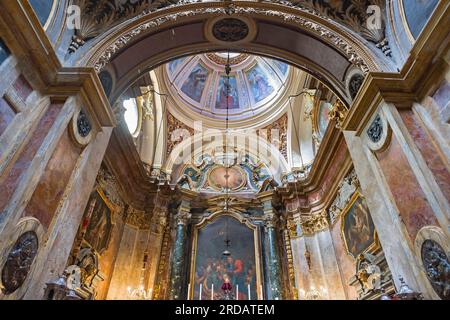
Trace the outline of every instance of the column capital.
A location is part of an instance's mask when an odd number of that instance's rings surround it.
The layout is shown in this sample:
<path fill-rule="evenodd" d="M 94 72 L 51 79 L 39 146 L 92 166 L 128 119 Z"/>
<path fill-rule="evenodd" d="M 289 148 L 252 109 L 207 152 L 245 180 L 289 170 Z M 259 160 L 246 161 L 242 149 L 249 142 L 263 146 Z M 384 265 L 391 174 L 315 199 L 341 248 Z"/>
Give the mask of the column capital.
<path fill-rule="evenodd" d="M 263 220 L 266 228 L 274 228 L 278 225 L 279 221 L 279 218 L 273 208 L 265 210 L 264 211 Z"/>
<path fill-rule="evenodd" d="M 190 202 L 183 200 L 182 200 L 175 218 L 177 225 L 187 225 L 189 222 L 192 216 L 190 212 Z"/>

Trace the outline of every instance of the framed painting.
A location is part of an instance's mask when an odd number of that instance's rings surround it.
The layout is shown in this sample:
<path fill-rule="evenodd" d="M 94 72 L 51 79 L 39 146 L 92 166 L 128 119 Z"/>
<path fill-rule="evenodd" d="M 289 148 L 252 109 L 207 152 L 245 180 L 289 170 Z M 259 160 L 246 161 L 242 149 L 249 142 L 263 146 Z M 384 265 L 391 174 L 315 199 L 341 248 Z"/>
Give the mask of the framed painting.
<path fill-rule="evenodd" d="M 341 220 L 341 231 L 343 242 L 348 253 L 355 259 L 361 254 L 369 250 L 376 242 L 376 231 L 368 208 L 363 198 L 359 192 L 355 192 L 351 200 L 343 212 Z"/>
<path fill-rule="evenodd" d="M 108 247 L 113 227 L 112 218 L 113 209 L 109 205 L 105 199 L 106 199 L 98 189 L 91 197 L 84 216 L 83 225 L 86 230 L 84 237 L 84 241 L 88 243 L 91 248 L 95 250 L 98 254 L 102 254 Z"/>
<path fill-rule="evenodd" d="M 193 251 L 192 255 L 189 299 L 194 300 L 255 300 L 261 297 L 261 267 L 259 252 L 259 238 L 256 226 L 244 220 L 237 214 L 232 213 L 228 214 L 219 213 L 206 218 L 194 227 L 193 240 Z M 230 240 L 226 246 L 226 239 Z M 230 254 L 223 254 L 226 250 Z M 223 286 L 228 286 L 229 291 Z"/>

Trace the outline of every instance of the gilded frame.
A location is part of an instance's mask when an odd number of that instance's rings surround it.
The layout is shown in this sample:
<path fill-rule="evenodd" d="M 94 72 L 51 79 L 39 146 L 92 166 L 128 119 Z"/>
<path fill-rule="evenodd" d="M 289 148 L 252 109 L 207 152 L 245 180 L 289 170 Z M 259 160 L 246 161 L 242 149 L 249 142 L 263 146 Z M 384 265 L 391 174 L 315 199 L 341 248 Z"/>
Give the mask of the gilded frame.
<path fill-rule="evenodd" d="M 197 224 L 193 225 L 192 249 L 189 280 L 190 286 L 190 290 L 188 294 L 187 300 L 192 300 L 194 295 L 194 288 L 193 284 L 195 279 L 195 273 L 197 253 L 198 235 L 198 231 L 219 218 L 225 216 L 233 217 L 253 231 L 254 237 L 254 244 L 255 256 L 256 272 L 257 300 L 263 300 L 264 295 L 259 288 L 264 288 L 262 273 L 262 262 L 260 253 L 262 249 L 258 226 L 253 223 L 248 219 L 244 217 L 239 213 L 234 211 L 226 212 L 222 210 L 214 213 L 207 217 L 205 217 Z"/>
<path fill-rule="evenodd" d="M 115 218 L 117 214 L 120 214 L 120 209 L 117 208 L 106 196 L 101 188 L 102 187 L 98 187 L 91 193 L 90 200 L 87 206 L 86 206 L 84 214 L 86 214 L 86 210 L 87 210 L 91 203 L 91 198 L 94 193 L 97 193 L 104 202 L 111 212 L 111 230 L 108 236 L 107 240 L 107 244 L 105 248 L 100 252 L 97 252 L 92 246 L 92 245 L 83 238 L 82 243 L 95 251 L 98 256 L 101 256 L 104 252 L 108 250 L 111 240 L 113 231 L 116 224 Z"/>
<path fill-rule="evenodd" d="M 350 210 L 353 206 L 359 199 L 364 200 L 365 198 L 358 189 L 352 196 L 350 200 L 343 210 L 342 209 L 340 231 L 346 254 L 357 260 L 357 256 L 354 256 L 350 251 L 346 240 L 345 229 L 345 217 L 349 214 Z M 365 248 L 360 254 L 376 251 L 380 246 L 378 239 L 378 237 L 375 226 L 374 224 L 373 239 L 372 243 Z M 370 216 L 370 210 L 369 213 Z M 373 224 L 373 219 L 372 222 Z"/>

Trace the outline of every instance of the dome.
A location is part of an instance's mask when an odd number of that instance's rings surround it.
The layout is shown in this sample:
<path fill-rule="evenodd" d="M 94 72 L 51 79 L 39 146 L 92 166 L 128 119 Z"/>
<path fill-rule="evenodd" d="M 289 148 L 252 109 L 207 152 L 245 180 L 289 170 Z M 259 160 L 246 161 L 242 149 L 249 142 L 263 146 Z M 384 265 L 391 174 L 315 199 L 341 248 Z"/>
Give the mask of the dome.
<path fill-rule="evenodd" d="M 229 84 L 230 83 L 228 98 L 226 90 L 227 76 L 225 72 L 225 66 L 228 60 L 228 53 L 219 52 L 186 57 L 175 60 L 163 66 L 164 79 L 174 101 L 173 107 L 186 114 L 190 114 L 190 119 L 201 120 L 221 120 L 222 124 L 228 115 L 230 122 L 240 122 L 264 115 L 268 116 L 273 114 L 280 109 L 280 97 L 284 95 L 287 82 L 291 73 L 291 67 L 286 63 L 268 58 L 240 53 L 229 53 L 231 69 Z"/>

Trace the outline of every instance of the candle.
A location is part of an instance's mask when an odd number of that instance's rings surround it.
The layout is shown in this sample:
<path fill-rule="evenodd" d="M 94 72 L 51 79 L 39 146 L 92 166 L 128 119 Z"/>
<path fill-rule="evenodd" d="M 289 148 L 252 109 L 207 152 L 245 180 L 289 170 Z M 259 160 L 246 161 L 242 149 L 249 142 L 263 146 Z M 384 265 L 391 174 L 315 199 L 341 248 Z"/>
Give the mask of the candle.
<path fill-rule="evenodd" d="M 251 293 L 250 288 L 250 284 L 248 284 L 248 300 L 251 300 Z"/>
<path fill-rule="evenodd" d="M 200 300 L 202 300 L 202 291 L 203 287 L 201 282 L 200 286 L 199 299 Z"/>
<path fill-rule="evenodd" d="M 150 288 L 149 291 L 149 300 L 152 300 L 153 288 Z"/>
<path fill-rule="evenodd" d="M 239 287 L 240 286 L 236 285 L 236 300 L 239 300 Z"/>
<path fill-rule="evenodd" d="M 188 290 L 187 297 L 189 301 L 190 295 L 190 290 L 191 292 L 190 288 L 191 290 L 191 285 L 189 282 L 188 286 Z"/>
<path fill-rule="evenodd" d="M 211 300 L 214 300 L 214 284 L 212 284 L 211 291 Z"/>
<path fill-rule="evenodd" d="M 263 300 L 263 289 L 261 284 L 260 287 L 260 300 Z"/>

